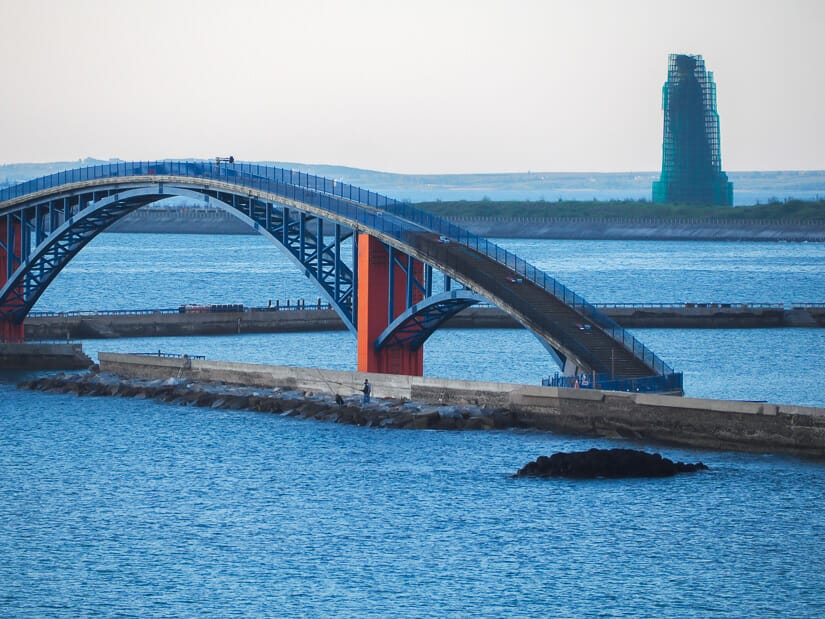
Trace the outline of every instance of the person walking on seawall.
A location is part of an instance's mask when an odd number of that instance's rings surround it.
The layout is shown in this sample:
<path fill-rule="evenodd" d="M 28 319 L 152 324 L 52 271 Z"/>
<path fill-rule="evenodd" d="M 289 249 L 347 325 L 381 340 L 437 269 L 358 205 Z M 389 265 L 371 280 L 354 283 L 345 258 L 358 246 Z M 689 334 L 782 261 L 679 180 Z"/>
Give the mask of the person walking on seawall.
<path fill-rule="evenodd" d="M 362 388 L 363 396 L 363 404 L 368 404 L 370 400 L 371 390 L 371 386 L 368 380 L 369 379 L 365 379 L 364 384 Z"/>

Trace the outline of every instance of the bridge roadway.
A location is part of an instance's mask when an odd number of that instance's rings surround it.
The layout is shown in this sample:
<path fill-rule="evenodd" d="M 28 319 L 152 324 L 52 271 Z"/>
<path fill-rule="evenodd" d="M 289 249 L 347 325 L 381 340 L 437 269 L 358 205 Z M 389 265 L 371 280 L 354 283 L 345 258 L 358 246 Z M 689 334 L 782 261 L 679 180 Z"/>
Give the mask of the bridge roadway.
<path fill-rule="evenodd" d="M 587 367 L 596 373 L 627 378 L 638 378 L 650 376 L 652 371 L 643 361 L 621 346 L 594 322 L 534 283 L 520 276 L 511 269 L 474 249 L 465 245 L 445 240 L 432 233 L 413 232 L 406 235 L 406 240 L 416 251 L 435 263 L 447 274 L 463 281 L 471 288 L 484 291 L 484 296 L 534 332 L 550 347 L 560 340 L 571 343 L 566 348 L 567 357 L 579 367 Z M 552 339 L 542 335 L 552 333 Z"/>
<path fill-rule="evenodd" d="M 629 333 L 563 285 L 511 253 L 444 220 L 402 202 L 329 179 L 266 166 L 250 164 L 215 165 L 200 160 L 120 163 L 71 170 L 0 190 L 0 334 L 8 340 L 23 336 L 23 319 L 55 276 L 93 237 L 136 209 L 172 197 L 200 198 L 207 204 L 218 205 L 283 247 L 308 277 L 314 278 L 345 324 L 359 336 L 359 361 L 390 353 L 393 360 L 384 370 L 365 367 L 363 371 L 393 371 L 392 364 L 403 364 L 407 372 L 419 372 L 423 366 L 420 345 L 444 319 L 470 304 L 486 298 L 533 331 L 568 374 L 593 371 L 624 379 L 664 377 L 682 378 Z M 440 270 L 467 289 L 438 295 L 431 290 L 431 268 Z M 345 262 L 344 243 L 350 243 L 354 260 L 351 268 Z M 335 227 L 332 241 L 323 230 L 325 222 Z M 417 329 L 419 333 L 410 339 L 396 336 Z"/>

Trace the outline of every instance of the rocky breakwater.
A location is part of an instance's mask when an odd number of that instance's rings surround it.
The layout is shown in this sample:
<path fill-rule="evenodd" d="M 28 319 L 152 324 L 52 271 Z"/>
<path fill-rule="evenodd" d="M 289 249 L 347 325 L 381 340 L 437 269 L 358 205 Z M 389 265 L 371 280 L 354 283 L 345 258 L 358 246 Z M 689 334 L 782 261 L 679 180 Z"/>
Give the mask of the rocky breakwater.
<path fill-rule="evenodd" d="M 594 449 L 585 451 L 565 453 L 559 452 L 549 456 L 542 456 L 526 465 L 516 473 L 514 477 L 559 477 L 585 479 L 602 478 L 655 477 L 668 477 L 680 473 L 707 470 L 707 466 L 700 462 L 695 464 L 675 462 L 656 453 L 652 454 L 643 451 L 628 449 Z"/>
<path fill-rule="evenodd" d="M 371 427 L 409 429 L 480 430 L 503 429 L 517 425 L 515 417 L 508 410 L 483 408 L 471 405 L 435 406 L 401 400 L 372 398 L 369 403 L 364 404 L 360 395 L 341 396 L 336 394 L 285 390 L 280 388 L 266 389 L 234 385 L 221 382 L 200 382 L 187 379 L 170 378 L 165 380 L 126 379 L 110 374 L 85 373 L 81 374 L 61 374 L 40 377 L 20 383 L 17 387 L 55 393 L 70 393 L 80 396 L 113 396 L 152 399 L 178 405 L 274 413 L 286 416 Z"/>

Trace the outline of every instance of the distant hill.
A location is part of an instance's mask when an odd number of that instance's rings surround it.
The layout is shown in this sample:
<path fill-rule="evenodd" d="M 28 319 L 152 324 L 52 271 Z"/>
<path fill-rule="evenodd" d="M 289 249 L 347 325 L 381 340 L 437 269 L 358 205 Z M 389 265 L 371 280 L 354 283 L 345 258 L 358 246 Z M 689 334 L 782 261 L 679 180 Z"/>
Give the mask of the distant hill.
<path fill-rule="evenodd" d="M 606 173 L 568 172 L 541 172 L 474 174 L 401 174 L 322 164 L 307 164 L 291 162 L 262 161 L 258 163 L 298 170 L 340 180 L 400 199 L 414 202 L 472 200 L 512 201 L 600 200 L 650 200 L 652 182 L 658 179 L 658 171 Z M 759 172 L 727 172 L 734 185 L 735 205 L 749 205 L 789 199 L 813 200 L 825 198 L 825 171 L 763 171 Z M 13 184 L 66 169 L 120 161 L 88 158 L 69 162 L 0 164 L 0 185 Z"/>
<path fill-rule="evenodd" d="M 14 184 L 35 178 L 55 173 L 64 170 L 94 165 L 99 165 L 112 162 L 117 162 L 120 160 L 101 160 L 90 158 L 68 162 L 28 163 L 17 163 L 0 165 L 0 185 L 7 185 Z"/>

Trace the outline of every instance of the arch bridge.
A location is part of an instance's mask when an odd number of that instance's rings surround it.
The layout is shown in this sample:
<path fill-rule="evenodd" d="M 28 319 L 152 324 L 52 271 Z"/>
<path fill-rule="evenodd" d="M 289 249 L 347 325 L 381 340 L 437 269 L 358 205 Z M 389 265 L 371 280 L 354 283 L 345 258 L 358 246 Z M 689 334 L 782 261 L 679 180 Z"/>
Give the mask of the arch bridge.
<path fill-rule="evenodd" d="M 459 310 L 486 300 L 510 314 L 538 337 L 566 375 L 586 374 L 643 385 L 645 390 L 682 392 L 682 378 L 632 335 L 564 285 L 512 253 L 445 220 L 400 201 L 346 183 L 306 173 L 269 166 L 216 160 L 112 163 L 59 172 L 0 190 L 0 340 L 22 342 L 24 318 L 63 267 L 94 237 L 131 211 L 174 196 L 224 209 L 282 247 L 298 268 L 314 281 L 358 340 L 358 370 L 416 375 L 423 374 L 423 344 L 434 331 Z"/>

